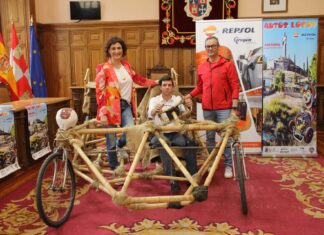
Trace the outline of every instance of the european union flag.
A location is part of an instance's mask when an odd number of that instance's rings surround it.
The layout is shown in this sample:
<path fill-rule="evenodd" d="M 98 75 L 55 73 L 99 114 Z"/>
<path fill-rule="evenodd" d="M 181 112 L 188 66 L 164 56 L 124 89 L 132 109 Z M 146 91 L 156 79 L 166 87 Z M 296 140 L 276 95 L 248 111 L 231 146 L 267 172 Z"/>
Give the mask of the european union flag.
<path fill-rule="evenodd" d="M 31 82 L 33 94 L 36 97 L 47 97 L 47 90 L 46 86 L 44 73 L 41 61 L 41 58 L 38 44 L 35 32 L 34 27 L 32 24 L 30 27 L 30 72 Z"/>

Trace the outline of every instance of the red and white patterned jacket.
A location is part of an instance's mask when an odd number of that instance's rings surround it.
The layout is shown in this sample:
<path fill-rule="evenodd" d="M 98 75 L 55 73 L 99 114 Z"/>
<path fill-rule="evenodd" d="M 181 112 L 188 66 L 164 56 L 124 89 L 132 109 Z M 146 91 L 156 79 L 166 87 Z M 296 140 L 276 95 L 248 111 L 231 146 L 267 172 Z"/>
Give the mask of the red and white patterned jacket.
<path fill-rule="evenodd" d="M 121 97 L 118 83 L 118 79 L 112 65 L 110 61 L 105 62 L 107 63 L 99 64 L 96 69 L 96 76 L 95 80 L 96 84 L 97 115 L 97 119 L 101 121 L 106 124 L 121 125 L 121 111 L 120 107 Z M 149 87 L 157 85 L 155 81 L 146 78 L 141 76 L 134 71 L 126 60 L 123 60 L 121 63 L 132 78 L 133 82 L 139 85 Z M 136 117 L 136 107 L 134 95 L 136 90 L 133 88 L 131 101 L 133 116 Z"/>

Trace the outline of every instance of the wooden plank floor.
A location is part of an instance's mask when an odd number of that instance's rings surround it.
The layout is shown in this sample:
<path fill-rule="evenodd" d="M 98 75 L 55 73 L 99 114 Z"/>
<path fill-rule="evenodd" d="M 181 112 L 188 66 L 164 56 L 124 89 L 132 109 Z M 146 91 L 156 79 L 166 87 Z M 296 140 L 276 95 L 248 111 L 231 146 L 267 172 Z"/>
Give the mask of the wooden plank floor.
<path fill-rule="evenodd" d="M 40 161 L 28 169 L 24 170 L 20 170 L 8 176 L 4 179 L 0 181 L 0 198 L 1 198 L 6 195 L 13 191 L 25 183 L 31 180 L 36 179 L 38 172 L 39 169 L 42 162 Z M 318 131 L 317 134 L 317 147 L 319 156 L 324 157 L 324 131 Z"/>

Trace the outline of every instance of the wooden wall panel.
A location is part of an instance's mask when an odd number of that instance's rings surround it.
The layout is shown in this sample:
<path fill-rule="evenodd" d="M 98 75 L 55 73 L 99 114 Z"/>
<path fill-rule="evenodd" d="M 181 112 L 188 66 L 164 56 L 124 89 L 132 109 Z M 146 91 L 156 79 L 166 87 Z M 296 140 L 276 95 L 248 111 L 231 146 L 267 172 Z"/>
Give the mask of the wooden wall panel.
<path fill-rule="evenodd" d="M 49 95 L 55 96 L 58 97 L 71 97 L 71 92 L 70 88 L 71 82 L 68 78 L 70 78 L 70 52 L 69 48 L 65 47 L 59 47 L 59 46 L 54 48 L 53 53 L 53 59 L 52 64 L 53 66 L 51 70 L 53 75 L 51 80 L 49 81 L 47 77 L 45 82 L 49 85 L 47 87 L 49 91 Z"/>
<path fill-rule="evenodd" d="M 52 45 L 59 46 L 70 46 L 69 33 L 68 31 L 59 31 L 51 33 L 53 34 L 53 41 L 54 42 L 48 41 L 52 43 Z"/>
<path fill-rule="evenodd" d="M 72 86 L 83 85 L 83 78 L 86 70 L 88 66 L 88 59 L 87 48 L 85 47 L 72 47 L 71 50 L 71 77 L 71 83 L 70 83 Z"/>
<path fill-rule="evenodd" d="M 317 72 L 318 76 L 318 83 L 319 85 L 323 85 L 324 87 L 324 42 L 323 42 L 318 45 L 319 56 L 318 54 L 318 68 L 317 66 L 318 70 Z"/>
<path fill-rule="evenodd" d="M 83 31 L 71 31 L 70 33 L 71 47 L 78 47 L 83 46 L 84 48 L 87 44 L 87 32 Z"/>
<path fill-rule="evenodd" d="M 122 30 L 120 29 L 104 29 L 104 43 L 110 38 L 114 36 L 122 37 Z"/>
<path fill-rule="evenodd" d="M 54 39 L 54 33 L 50 32 L 46 32 L 48 33 L 41 34 L 39 38 L 39 47 L 42 60 L 42 62 L 44 73 L 46 80 L 47 94 L 52 97 L 56 95 L 55 94 L 53 90 L 48 88 L 52 87 L 51 86 L 51 82 L 54 81 L 54 77 L 52 72 L 51 72 L 53 68 L 54 70 L 53 61 L 53 49 L 52 47 Z"/>
<path fill-rule="evenodd" d="M 183 71 L 183 73 L 179 78 L 179 83 L 182 84 L 193 84 L 194 80 L 191 73 L 190 69 L 192 64 L 192 60 L 193 62 L 195 58 L 195 51 L 191 49 L 183 49 L 181 55 L 180 61 L 182 61 L 183 62 L 179 64 L 180 68 L 178 69 L 181 71 Z"/>
<path fill-rule="evenodd" d="M 104 33 L 102 30 L 92 30 L 90 31 L 89 31 L 87 35 L 88 35 L 88 44 L 89 46 L 93 46 L 94 45 L 102 47 L 101 46 L 103 45 L 104 41 L 103 37 Z"/>
<path fill-rule="evenodd" d="M 96 66 L 104 61 L 104 56 L 103 51 L 101 46 L 89 46 L 88 49 L 88 60 L 89 58 L 88 67 L 89 67 L 91 71 L 90 76 L 90 80 L 93 81 L 95 80 L 96 68 Z"/>
<path fill-rule="evenodd" d="M 141 53 L 142 57 L 142 61 L 141 64 L 146 67 L 141 67 L 142 71 L 146 71 L 151 68 L 152 68 L 156 65 L 160 63 L 159 62 L 158 48 L 154 47 L 146 47 L 146 46 L 142 48 L 142 52 Z M 144 75 L 147 73 L 143 74 Z"/>
<path fill-rule="evenodd" d="M 318 81 L 317 81 L 319 85 L 324 85 L 324 19 L 323 19 L 319 21 L 319 28 L 318 33 L 319 31 L 318 40 L 318 62 L 317 60 L 318 65 L 317 67 Z"/>
<path fill-rule="evenodd" d="M 26 19 L 26 11 L 25 13 L 26 8 L 26 4 L 25 0 L 8 0 L 10 1 L 5 1 L 7 2 L 8 12 L 8 16 L 7 20 L 11 21 L 11 19 L 13 20 L 17 29 L 24 28 L 27 20 Z"/>
<path fill-rule="evenodd" d="M 179 75 L 183 74 L 183 71 L 180 71 L 179 64 L 180 63 L 182 63 L 183 62 L 179 60 L 179 51 L 181 51 L 184 49 L 176 49 L 172 48 L 174 49 L 163 49 L 162 59 L 161 64 L 165 66 L 166 67 L 170 68 L 174 68 L 177 72 Z M 194 50 L 193 48 L 192 50 Z M 181 84 L 180 82 L 179 84 Z"/>
<path fill-rule="evenodd" d="M 150 29 L 143 31 L 143 38 L 142 43 L 145 44 L 157 45 L 159 42 L 159 31 L 157 29 L 149 30 Z"/>
<path fill-rule="evenodd" d="M 140 68 L 141 68 L 140 58 L 141 56 L 140 49 L 141 48 L 137 47 L 128 46 L 127 53 L 127 59 L 132 66 L 135 70 L 138 73 L 144 76 L 145 74 L 146 73 L 142 73 Z"/>
<path fill-rule="evenodd" d="M 317 122 L 317 130 L 320 131 L 324 131 L 324 85 L 319 85 L 317 88 Z"/>
<path fill-rule="evenodd" d="M 140 40 L 140 32 L 141 34 L 140 30 L 136 30 L 134 29 L 130 30 L 128 29 L 124 31 L 124 40 L 127 45 L 139 45 L 141 43 Z"/>
<path fill-rule="evenodd" d="M 1 29 L 6 48 L 8 53 L 9 53 L 11 45 L 11 21 L 14 22 L 19 41 L 21 47 L 27 63 L 29 63 L 29 27 L 31 12 L 32 14 L 34 11 L 33 6 L 35 5 L 31 4 L 32 0 L 0 0 Z"/>

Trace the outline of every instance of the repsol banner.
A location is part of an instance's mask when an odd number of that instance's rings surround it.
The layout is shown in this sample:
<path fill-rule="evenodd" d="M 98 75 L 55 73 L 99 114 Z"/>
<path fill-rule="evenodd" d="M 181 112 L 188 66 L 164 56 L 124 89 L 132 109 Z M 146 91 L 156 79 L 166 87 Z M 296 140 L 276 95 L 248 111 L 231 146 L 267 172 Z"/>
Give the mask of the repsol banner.
<path fill-rule="evenodd" d="M 263 156 L 312 156 L 317 155 L 316 142 L 316 96 L 317 62 L 318 20 L 311 18 L 305 18 L 301 19 L 287 19 L 263 20 L 263 58 L 264 62 L 263 77 L 263 130 L 262 135 L 263 145 L 262 152 Z"/>
<path fill-rule="evenodd" d="M 12 110 L 12 106 L 8 105 L 0 105 L 0 179 L 20 169 L 18 162 L 17 153 L 16 140 L 15 131 L 14 118 L 14 114 Z"/>
<path fill-rule="evenodd" d="M 45 103 L 42 103 L 33 105 L 29 106 L 26 106 L 28 117 L 29 138 L 31 154 L 33 159 L 35 160 L 41 157 L 42 157 L 51 151 L 49 143 L 48 128 L 47 107 Z"/>
<path fill-rule="evenodd" d="M 240 90 L 239 105 L 240 120 L 238 125 L 241 135 L 241 139 L 246 153 L 261 153 L 262 114 L 262 25 L 262 19 L 243 19 L 241 20 L 233 19 L 231 20 L 205 20 L 196 22 L 196 62 L 197 66 L 202 63 L 208 58 L 205 46 L 205 42 L 206 38 L 213 36 L 217 37 L 220 45 L 218 49 L 218 54 L 234 62 L 240 80 L 241 88 Z M 198 105 L 197 110 L 198 119 L 203 119 L 201 105 Z"/>

